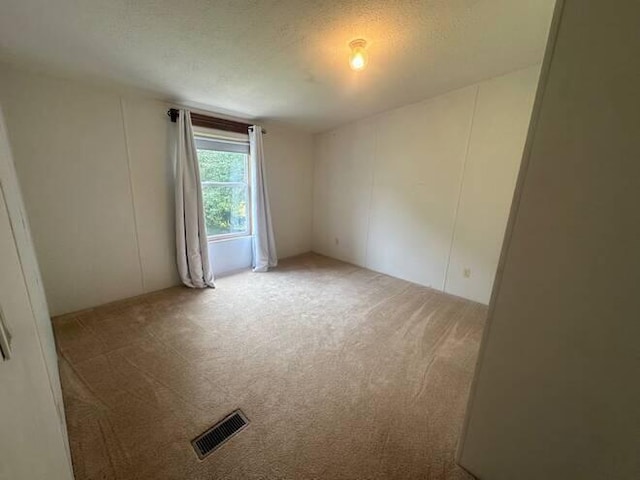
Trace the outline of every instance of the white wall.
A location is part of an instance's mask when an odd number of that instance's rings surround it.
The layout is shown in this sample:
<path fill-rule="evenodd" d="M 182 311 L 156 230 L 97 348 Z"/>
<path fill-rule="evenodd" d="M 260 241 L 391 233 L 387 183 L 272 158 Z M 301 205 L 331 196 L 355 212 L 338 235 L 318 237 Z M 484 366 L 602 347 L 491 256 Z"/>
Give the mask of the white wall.
<path fill-rule="evenodd" d="M 168 103 L 129 91 L 123 93 L 86 86 L 81 83 L 21 72 L 4 65 L 0 73 L 0 101 L 4 108 L 11 142 L 49 303 L 52 313 L 59 314 L 93 306 L 178 284 L 175 264 L 171 172 L 168 143 L 170 124 L 166 115 Z M 277 125 L 267 125 L 269 132 L 264 143 L 272 202 L 272 212 L 279 256 L 283 257 L 309 251 L 310 242 L 312 139 L 310 135 Z"/>
<path fill-rule="evenodd" d="M 446 292 L 487 303 L 490 297 L 516 180 L 520 164 L 540 69 L 536 67 L 490 80 L 479 85 L 478 96 L 463 175 L 445 288 Z M 466 278 L 463 271 L 470 268 L 471 276 Z"/>
<path fill-rule="evenodd" d="M 534 66 L 338 128 L 316 137 L 314 164 L 314 197 L 313 248 L 317 252 L 481 302 L 487 303 L 490 295 L 538 78 L 539 67 Z M 469 277 L 464 276 L 465 268 L 471 272 Z"/>
<path fill-rule="evenodd" d="M 268 122 L 264 125 L 268 133 L 263 137 L 267 170 L 266 175 L 268 186 L 278 257 L 283 258 L 311 251 L 312 209 L 313 135 L 299 132 L 272 122 Z"/>
<path fill-rule="evenodd" d="M 640 74 L 640 38 L 637 33 L 640 4 L 636 1 L 594 2 L 567 0 L 555 19 L 559 28 L 548 49 L 541 85 L 514 203 L 468 411 L 466 433 L 461 440 L 460 463 L 482 480 L 534 480 L 597 479 L 628 480 L 640 478 L 640 231 L 640 97 L 638 89 Z"/>
<path fill-rule="evenodd" d="M 0 480 L 25 479 L 42 480 L 52 478 L 61 480 L 73 478 L 52 328 L 48 316 L 32 243 L 4 126 L 0 111 L 0 302 L 2 323 L 11 334 L 11 350 L 9 359 L 0 360 Z"/>
<path fill-rule="evenodd" d="M 216 241 L 209 242 L 208 246 L 210 262 L 214 276 L 216 277 L 237 272 L 237 271 L 250 268 L 252 264 L 253 255 L 252 250 L 252 237 L 248 236 L 239 237 Z"/>

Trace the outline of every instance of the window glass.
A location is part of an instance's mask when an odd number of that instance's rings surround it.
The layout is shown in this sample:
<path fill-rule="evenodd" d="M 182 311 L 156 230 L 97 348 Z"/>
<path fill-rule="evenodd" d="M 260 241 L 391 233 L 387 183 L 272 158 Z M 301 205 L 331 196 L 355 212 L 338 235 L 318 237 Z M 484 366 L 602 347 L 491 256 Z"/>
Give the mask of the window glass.
<path fill-rule="evenodd" d="M 198 157 L 200 169 L 201 181 L 222 182 L 245 182 L 247 175 L 247 155 L 242 153 L 226 152 L 198 149 Z"/>
<path fill-rule="evenodd" d="M 197 149 L 202 187 L 206 228 L 208 237 L 224 237 L 246 235 L 250 232 L 249 210 L 248 159 L 248 145 L 233 143 L 226 144 L 222 142 L 196 138 Z"/>

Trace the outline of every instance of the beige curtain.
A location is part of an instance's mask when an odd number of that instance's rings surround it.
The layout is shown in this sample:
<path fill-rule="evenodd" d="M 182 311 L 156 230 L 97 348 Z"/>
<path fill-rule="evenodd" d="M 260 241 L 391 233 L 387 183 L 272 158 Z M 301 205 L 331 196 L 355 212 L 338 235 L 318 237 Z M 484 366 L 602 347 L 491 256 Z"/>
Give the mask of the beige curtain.
<path fill-rule="evenodd" d="M 205 222 L 199 169 L 196 149 L 189 110 L 180 109 L 177 124 L 177 139 L 175 153 L 175 197 L 177 266 L 182 282 L 187 286 L 193 288 L 201 288 L 214 287 L 214 281 L 208 253 L 208 246 Z"/>
<path fill-rule="evenodd" d="M 262 127 L 254 126 L 249 129 L 251 167 L 251 193 L 253 244 L 253 272 L 266 272 L 271 267 L 277 266 L 276 247 L 272 225 L 266 178 Z"/>

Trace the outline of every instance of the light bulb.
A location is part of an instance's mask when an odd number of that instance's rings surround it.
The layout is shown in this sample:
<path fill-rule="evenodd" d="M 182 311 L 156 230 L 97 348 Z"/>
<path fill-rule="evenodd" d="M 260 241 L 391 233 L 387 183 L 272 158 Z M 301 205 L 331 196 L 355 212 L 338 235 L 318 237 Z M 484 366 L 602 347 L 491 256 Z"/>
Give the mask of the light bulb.
<path fill-rule="evenodd" d="M 351 53 L 349 59 L 349 63 L 352 69 L 356 71 L 362 70 L 366 67 L 367 61 L 367 54 L 365 49 L 366 45 L 366 41 L 362 39 L 358 39 L 351 42 L 349 45 L 351 49 Z"/>

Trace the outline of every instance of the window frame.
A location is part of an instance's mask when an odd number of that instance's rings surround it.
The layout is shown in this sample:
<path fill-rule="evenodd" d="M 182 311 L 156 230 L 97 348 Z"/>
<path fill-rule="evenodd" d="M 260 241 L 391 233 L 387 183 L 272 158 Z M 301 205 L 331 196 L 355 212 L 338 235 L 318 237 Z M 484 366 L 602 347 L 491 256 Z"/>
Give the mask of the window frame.
<path fill-rule="evenodd" d="M 200 180 L 201 189 L 207 186 L 239 186 L 246 187 L 247 221 L 247 228 L 242 232 L 216 234 L 212 235 L 207 234 L 207 242 L 213 242 L 224 241 L 239 238 L 252 236 L 251 171 L 250 153 L 248 135 L 246 138 L 238 138 L 206 132 L 199 130 L 194 132 L 194 141 L 196 144 L 196 155 L 198 150 L 205 150 L 222 152 L 241 153 L 245 155 L 246 168 L 245 169 L 245 182 L 240 182 L 236 181 L 232 182 L 206 181 Z M 211 141 L 216 144 L 240 145 L 246 148 L 246 153 L 232 150 L 223 150 L 212 148 L 208 148 L 198 147 L 198 140 L 207 141 Z M 201 168 L 199 162 L 197 167 Z"/>

